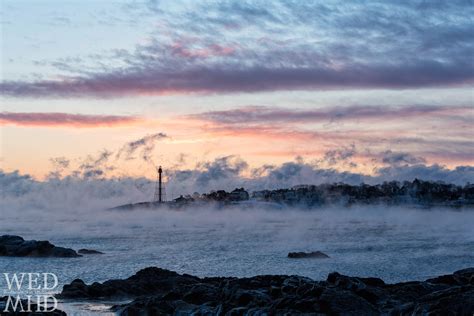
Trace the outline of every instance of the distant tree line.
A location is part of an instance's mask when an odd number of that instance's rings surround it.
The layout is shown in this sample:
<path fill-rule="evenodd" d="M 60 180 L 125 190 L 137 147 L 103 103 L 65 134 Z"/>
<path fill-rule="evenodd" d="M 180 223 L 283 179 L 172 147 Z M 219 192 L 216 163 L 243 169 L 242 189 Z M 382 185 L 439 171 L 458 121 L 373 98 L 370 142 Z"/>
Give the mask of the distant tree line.
<path fill-rule="evenodd" d="M 341 183 L 314 185 L 301 185 L 286 189 L 256 191 L 252 193 L 252 198 L 257 200 L 271 202 L 281 203 L 291 205 L 301 205 L 312 206 L 332 204 L 342 204 L 346 205 L 357 204 L 375 204 L 379 203 L 388 204 L 407 204 L 438 205 L 474 205 L 474 185 L 468 183 L 464 186 L 461 186 L 439 182 L 424 181 L 416 179 L 411 182 L 407 181 L 401 182 L 393 181 L 375 185 L 362 184 L 358 185 L 352 185 Z"/>
<path fill-rule="evenodd" d="M 348 206 L 356 204 L 384 204 L 388 205 L 413 204 L 432 206 L 474 206 L 474 185 L 469 183 L 464 186 L 415 179 L 411 182 L 407 181 L 401 182 L 393 181 L 375 185 L 362 184 L 358 185 L 352 185 L 341 183 L 314 185 L 299 185 L 291 188 L 255 191 L 250 194 L 243 188 L 238 188 L 230 192 L 223 190 L 218 190 L 203 194 L 195 193 L 191 195 L 181 196 L 173 201 L 178 204 L 202 203 L 215 202 L 224 204 L 240 202 L 250 200 L 294 206 L 314 207 L 328 205 L 343 205 Z"/>

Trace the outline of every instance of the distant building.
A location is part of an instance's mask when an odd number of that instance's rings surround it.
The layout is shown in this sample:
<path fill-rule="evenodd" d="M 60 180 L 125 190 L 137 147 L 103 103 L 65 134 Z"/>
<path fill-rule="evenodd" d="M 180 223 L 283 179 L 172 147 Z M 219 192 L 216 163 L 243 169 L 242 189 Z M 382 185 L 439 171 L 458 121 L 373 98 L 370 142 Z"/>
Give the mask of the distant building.
<path fill-rule="evenodd" d="M 231 201 L 242 201 L 249 200 L 249 193 L 243 188 L 239 188 L 241 189 L 236 188 L 236 189 L 229 193 L 229 197 Z"/>
<path fill-rule="evenodd" d="M 264 190 L 260 191 L 254 191 L 252 194 L 253 199 L 264 200 L 270 196 L 270 191 L 268 190 Z"/>
<path fill-rule="evenodd" d="M 185 204 L 193 201 L 193 199 L 189 197 L 184 197 L 183 195 L 179 195 L 181 196 L 173 200 L 174 203 L 179 204 Z"/>

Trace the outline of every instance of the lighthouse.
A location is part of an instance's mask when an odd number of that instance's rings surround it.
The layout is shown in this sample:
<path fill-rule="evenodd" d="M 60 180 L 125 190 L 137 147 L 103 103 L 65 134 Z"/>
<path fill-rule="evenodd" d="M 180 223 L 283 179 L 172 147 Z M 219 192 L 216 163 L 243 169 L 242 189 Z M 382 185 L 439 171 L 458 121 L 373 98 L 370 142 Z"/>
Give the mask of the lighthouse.
<path fill-rule="evenodd" d="M 154 202 L 163 203 L 164 201 L 164 195 L 163 193 L 164 189 L 162 179 L 162 168 L 160 165 L 157 169 L 157 182 L 155 187 Z"/>

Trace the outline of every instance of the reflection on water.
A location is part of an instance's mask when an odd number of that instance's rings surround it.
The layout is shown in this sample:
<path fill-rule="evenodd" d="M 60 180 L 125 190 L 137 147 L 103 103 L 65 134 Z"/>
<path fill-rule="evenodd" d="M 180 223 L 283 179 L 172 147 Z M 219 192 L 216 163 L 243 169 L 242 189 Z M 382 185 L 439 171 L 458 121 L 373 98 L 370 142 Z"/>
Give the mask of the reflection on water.
<path fill-rule="evenodd" d="M 95 315 L 106 316 L 114 316 L 117 314 L 109 310 L 113 307 L 111 306 L 128 303 L 130 301 L 112 301 L 90 302 L 85 301 L 81 302 L 63 301 L 58 304 L 58 309 L 64 311 L 67 315 L 72 316 L 91 316 Z"/>

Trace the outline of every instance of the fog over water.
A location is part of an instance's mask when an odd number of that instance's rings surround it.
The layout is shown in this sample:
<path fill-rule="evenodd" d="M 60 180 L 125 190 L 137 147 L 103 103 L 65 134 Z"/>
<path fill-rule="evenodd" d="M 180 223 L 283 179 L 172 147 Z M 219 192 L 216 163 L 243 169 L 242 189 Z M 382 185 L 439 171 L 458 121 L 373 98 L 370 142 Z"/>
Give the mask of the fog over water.
<path fill-rule="evenodd" d="M 77 278 L 90 282 L 130 276 L 141 268 L 154 266 L 200 276 L 250 276 L 260 274 L 296 274 L 324 280 L 331 271 L 356 276 L 373 276 L 380 277 L 389 282 L 424 279 L 474 265 L 474 211 L 467 210 L 388 208 L 384 206 L 318 209 L 314 210 L 278 209 L 269 210 L 256 207 L 216 209 L 191 209 L 184 211 L 152 210 L 118 211 L 108 211 L 98 208 L 70 208 L 9 210 L 4 207 L 0 227 L 1 234 L 16 234 L 28 239 L 46 239 L 57 245 L 76 249 L 85 248 L 100 250 L 106 254 L 79 258 L 0 258 L 0 272 L 52 272 L 57 274 L 61 285 Z M 329 255 L 331 259 L 288 259 L 287 254 L 292 251 L 311 251 L 320 250 Z"/>

